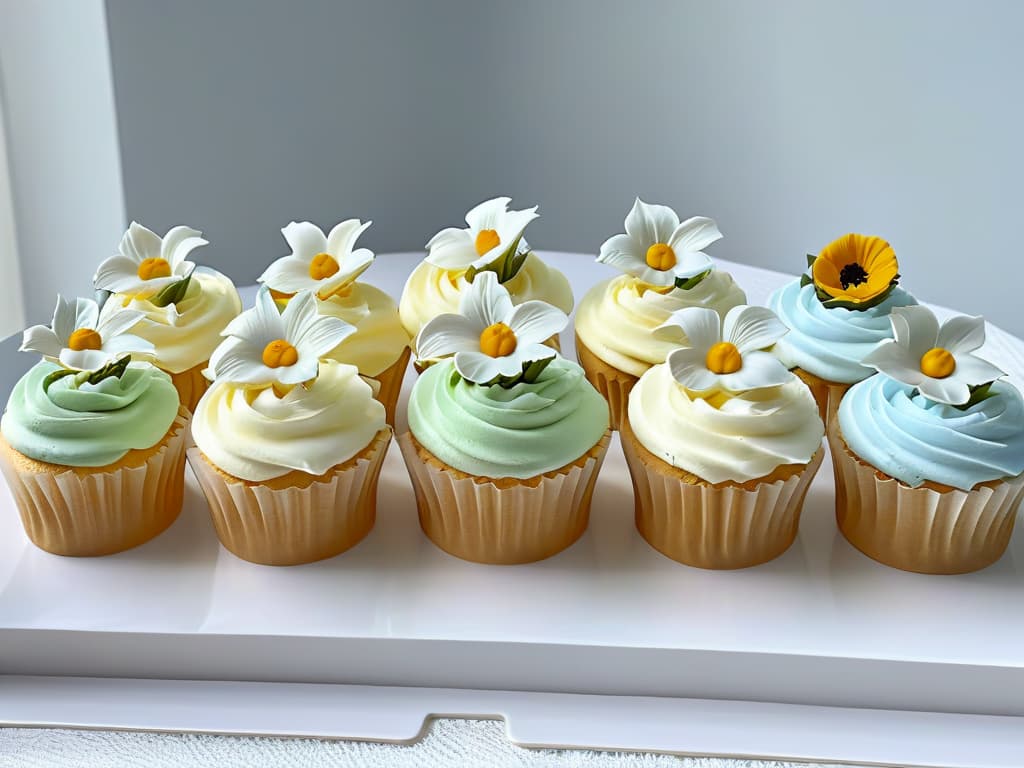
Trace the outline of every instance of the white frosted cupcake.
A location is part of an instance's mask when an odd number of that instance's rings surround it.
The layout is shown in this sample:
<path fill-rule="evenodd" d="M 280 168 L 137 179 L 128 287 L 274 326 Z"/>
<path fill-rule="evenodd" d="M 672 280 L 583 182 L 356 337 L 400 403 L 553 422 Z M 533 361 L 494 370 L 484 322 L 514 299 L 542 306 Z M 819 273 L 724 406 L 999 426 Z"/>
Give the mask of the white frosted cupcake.
<path fill-rule="evenodd" d="M 530 248 L 523 237 L 526 226 L 538 216 L 536 207 L 519 211 L 508 211 L 510 198 L 500 197 L 480 203 L 466 214 L 467 228 L 446 228 L 437 233 L 427 244 L 428 254 L 408 278 L 399 305 L 401 321 L 413 340 L 425 324 L 438 315 L 458 312 L 461 298 L 479 271 L 493 271 L 508 292 L 514 305 L 530 300 L 541 300 L 569 314 L 573 307 L 573 296 L 568 280 L 561 272 L 545 264 Z M 550 342 L 559 349 L 556 335 Z"/>
<path fill-rule="evenodd" d="M 280 314 L 267 288 L 258 291 L 256 307 L 241 314 L 225 331 L 226 338 L 209 362 L 214 381 L 195 410 L 192 430 L 196 445 L 187 456 L 209 503 L 214 526 L 223 545 L 241 558 L 262 564 L 291 565 L 332 557 L 360 542 L 375 522 L 377 478 L 392 433 L 385 422 L 384 408 L 354 366 L 323 358 L 355 329 L 340 319 L 318 314 L 314 294 L 299 292 Z"/>
<path fill-rule="evenodd" d="M 674 313 L 669 322 L 680 325 L 691 346 L 673 351 L 665 363 L 649 368 L 630 392 L 627 420 L 622 427 L 622 443 L 634 486 L 637 529 L 652 546 L 670 558 L 689 565 L 717 569 L 741 568 L 765 562 L 782 554 L 796 538 L 804 496 L 822 460 L 824 428 L 809 388 L 765 350 L 787 331 L 769 309 L 743 306 L 730 310 L 723 323 L 713 309 L 687 308 Z"/>
<path fill-rule="evenodd" d="M 185 407 L 192 411 L 208 384 L 202 373 L 220 340 L 220 332 L 241 310 L 241 301 L 231 280 L 215 270 L 197 266 L 186 259 L 192 250 L 207 243 L 200 232 L 184 226 L 173 227 L 163 238 L 133 221 L 121 241 L 118 254 L 101 263 L 94 277 L 94 288 L 113 292 L 103 305 L 101 317 L 105 322 L 113 314 L 125 311 L 141 314 L 130 332 L 153 344 L 151 358 L 155 365 L 169 374 Z"/>
<path fill-rule="evenodd" d="M 744 292 L 727 272 L 719 270 L 702 250 L 722 237 L 713 219 L 695 216 L 680 223 L 675 211 L 663 205 L 650 205 L 637 198 L 625 221 L 626 233 L 610 237 L 602 246 L 597 261 L 610 265 L 626 273 L 595 284 L 576 308 L 575 325 L 577 355 L 591 382 L 609 402 L 613 428 L 618 428 L 625 415 L 629 391 L 641 375 L 653 365 L 664 362 L 669 352 L 685 341 L 676 327 L 676 333 L 653 333 L 673 312 L 690 306 L 711 308 L 722 317 L 733 307 L 747 303 Z"/>
<path fill-rule="evenodd" d="M 362 375 L 375 380 L 378 399 L 385 405 L 388 423 L 393 426 L 398 398 L 410 355 L 408 334 L 402 325 L 395 302 L 384 291 L 356 279 L 372 265 L 375 257 L 371 250 L 355 247 L 357 239 L 372 223 L 350 219 L 337 224 L 328 235 L 311 222 L 292 222 L 281 231 L 293 252 L 272 263 L 258 280 L 271 289 L 279 306 L 283 308 L 295 293 L 308 289 L 316 295 L 318 313 L 342 319 L 356 330 L 327 354 L 328 358 L 357 367 Z"/>

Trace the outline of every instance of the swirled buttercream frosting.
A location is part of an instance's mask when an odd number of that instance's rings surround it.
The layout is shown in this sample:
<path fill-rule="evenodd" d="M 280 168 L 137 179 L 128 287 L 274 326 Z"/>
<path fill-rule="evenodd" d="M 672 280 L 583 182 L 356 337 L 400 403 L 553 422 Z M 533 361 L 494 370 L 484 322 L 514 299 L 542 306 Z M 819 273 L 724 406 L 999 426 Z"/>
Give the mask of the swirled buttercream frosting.
<path fill-rule="evenodd" d="M 874 374 L 875 370 L 859 362 L 881 341 L 893 337 L 889 316 L 893 308 L 917 304 L 913 296 L 898 286 L 881 304 L 862 310 L 825 307 L 818 298 L 813 285 L 800 286 L 798 280 L 789 283 L 772 294 L 768 305 L 791 331 L 774 346 L 774 353 L 790 368 L 798 367 L 825 380 L 840 383 L 856 383 Z"/>
<path fill-rule="evenodd" d="M 46 361 L 39 363 L 15 384 L 0 425 L 3 436 L 11 446 L 24 455 L 39 461 L 73 467 L 102 467 L 120 460 L 130 451 L 149 449 L 163 439 L 178 413 L 180 397 L 167 374 L 149 365 L 131 365 L 121 377 L 109 377 L 96 384 L 84 383 L 77 387 L 73 386 L 73 375 L 57 379 L 44 391 L 43 381 L 62 367 Z"/>
<path fill-rule="evenodd" d="M 990 387 L 992 396 L 965 409 L 938 403 L 922 396 L 914 388 L 879 374 L 852 387 L 843 397 L 838 414 L 841 435 L 852 452 L 866 463 L 911 487 L 916 487 L 927 481 L 969 490 L 979 483 L 1015 476 L 1024 471 L 1024 401 L 1019 391 L 1009 382 L 997 381 Z"/>
<path fill-rule="evenodd" d="M 667 356 L 683 339 L 653 334 L 654 329 L 664 323 L 674 311 L 692 306 L 712 308 L 723 317 L 731 308 L 746 303 L 746 295 L 727 272 L 715 270 L 690 290 L 674 289 L 665 294 L 651 289 L 635 277 L 623 275 L 599 283 L 590 289 L 578 306 L 575 319 L 575 330 L 581 340 L 592 353 L 618 370 L 637 376 L 641 375 L 651 366 L 665 361 Z"/>
<path fill-rule="evenodd" d="M 821 445 L 824 429 L 815 401 L 806 385 L 794 377 L 791 382 L 724 397 L 712 403 L 689 392 L 675 381 L 666 363 L 653 367 L 641 377 L 630 393 L 628 408 L 629 426 L 636 438 L 648 451 L 673 466 L 693 474 L 710 483 L 729 481 L 744 482 L 764 477 L 783 465 L 808 463 Z"/>
<path fill-rule="evenodd" d="M 408 279 L 399 304 L 401 320 L 407 332 L 414 339 L 423 325 L 439 314 L 458 313 L 461 295 L 469 285 L 464 276 L 464 271 L 450 271 L 432 265 L 424 261 L 417 266 Z M 566 277 L 558 270 L 548 266 L 531 252 L 515 277 L 503 284 L 510 294 L 514 305 L 530 300 L 541 300 L 553 305 L 568 314 L 573 309 L 573 298 L 571 288 Z"/>
<path fill-rule="evenodd" d="M 216 380 L 200 401 L 193 416 L 192 431 L 196 444 L 210 462 L 229 475 L 252 482 L 258 482 L 282 476 L 294 470 L 319 475 L 351 458 L 367 447 L 375 435 L 385 427 L 385 407 L 374 399 L 369 385 L 361 379 L 355 366 L 325 360 L 320 363 L 318 376 L 309 387 L 297 385 L 281 398 L 272 387 L 256 389 Z"/>
<path fill-rule="evenodd" d="M 357 332 L 349 336 L 328 354 L 329 358 L 356 366 L 363 375 L 375 377 L 395 363 L 409 343 L 410 339 L 400 320 L 396 304 L 387 293 L 369 284 L 356 281 L 345 295 L 335 295 L 325 301 L 317 302 L 320 314 L 337 317 L 355 326 Z"/>
<path fill-rule="evenodd" d="M 160 368 L 172 373 L 181 373 L 209 360 L 211 354 L 222 340 L 220 333 L 231 320 L 241 312 L 241 302 L 237 291 L 229 278 L 209 268 L 199 268 L 193 275 L 185 296 L 175 304 L 158 307 L 149 301 L 126 294 L 113 294 L 104 304 L 101 317 L 125 308 L 143 312 L 144 316 L 128 332 L 154 344 L 152 360 Z"/>
<path fill-rule="evenodd" d="M 601 395 L 586 381 L 582 368 L 558 356 L 533 383 L 520 382 L 509 388 L 473 384 L 458 375 L 450 358 L 431 366 L 418 379 L 410 395 L 408 417 L 410 430 L 415 439 L 442 462 L 470 475 L 494 478 L 510 477 L 524 479 L 563 467 L 587 453 L 602 437 L 609 425 L 608 407 Z"/>

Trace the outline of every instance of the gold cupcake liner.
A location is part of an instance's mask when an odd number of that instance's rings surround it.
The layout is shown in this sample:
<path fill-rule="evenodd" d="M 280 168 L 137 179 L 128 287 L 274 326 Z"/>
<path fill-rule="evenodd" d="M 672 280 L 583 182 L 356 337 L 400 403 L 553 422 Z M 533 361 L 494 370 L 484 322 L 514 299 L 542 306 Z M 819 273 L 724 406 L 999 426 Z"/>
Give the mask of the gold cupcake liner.
<path fill-rule="evenodd" d="M 982 483 L 967 491 L 929 482 L 913 489 L 862 461 L 852 453 L 841 436 L 838 424 L 833 424 L 829 436 L 836 481 L 836 517 L 839 529 L 850 543 L 864 554 L 884 564 L 901 570 L 930 574 L 955 574 L 976 571 L 996 562 L 1005 552 L 1013 530 L 1017 510 L 1024 498 L 1024 475 Z"/>
<path fill-rule="evenodd" d="M 407 433 L 397 438 L 414 488 L 421 527 L 429 539 L 442 550 L 462 559 L 487 564 L 518 564 L 539 561 L 558 553 L 573 544 L 587 528 L 594 485 L 610 441 L 610 430 L 606 432 L 592 449 L 575 461 L 561 468 L 527 479 L 502 478 L 496 479 L 474 477 L 444 464 Z"/>
<path fill-rule="evenodd" d="M 577 334 L 576 339 L 577 358 L 585 373 L 587 379 L 607 401 L 609 405 L 611 426 L 612 430 L 620 430 L 627 417 L 629 393 L 639 378 L 613 367 L 598 357 L 585 345 Z"/>
<path fill-rule="evenodd" d="M 386 423 L 394 429 L 398 401 L 407 367 L 411 356 L 411 350 L 406 346 L 396 362 L 376 376 L 372 377 L 381 385 L 375 396 L 386 408 Z"/>
<path fill-rule="evenodd" d="M 208 360 L 179 373 L 168 372 L 174 385 L 178 392 L 181 405 L 188 409 L 190 413 L 194 411 L 200 399 L 209 387 L 210 381 L 201 373 L 208 367 Z"/>
<path fill-rule="evenodd" d="M 294 565 L 313 562 L 338 555 L 360 542 L 371 530 L 375 522 L 378 479 L 391 437 L 390 428 L 380 431 L 366 448 L 354 457 L 318 476 L 296 471 L 263 483 L 245 481 L 226 474 L 212 465 L 198 447 L 188 450 L 188 460 L 208 502 L 212 521 L 218 537 L 225 548 L 244 560 L 265 565 Z"/>
<path fill-rule="evenodd" d="M 102 556 L 130 549 L 156 537 L 174 522 L 183 507 L 184 450 L 189 414 L 182 408 L 163 439 L 150 449 L 131 451 L 117 462 L 100 468 L 69 467 L 37 461 L 21 454 L 0 437 L 0 468 L 11 490 L 27 536 L 39 548 L 54 554 L 68 556 Z"/>
<path fill-rule="evenodd" d="M 828 381 L 797 367 L 791 371 L 806 384 L 811 391 L 818 406 L 820 416 L 826 427 L 833 421 L 843 396 L 852 385 Z"/>
<path fill-rule="evenodd" d="M 677 562 L 706 569 L 737 569 L 761 564 L 780 556 L 791 546 L 798 532 L 800 515 L 807 490 L 823 459 L 824 448 L 819 448 L 807 465 L 784 465 L 765 477 L 743 483 L 727 482 L 712 484 L 670 465 L 647 450 L 632 433 L 626 422 L 621 433 L 622 444 L 634 487 L 636 527 L 644 539 L 656 550 Z"/>

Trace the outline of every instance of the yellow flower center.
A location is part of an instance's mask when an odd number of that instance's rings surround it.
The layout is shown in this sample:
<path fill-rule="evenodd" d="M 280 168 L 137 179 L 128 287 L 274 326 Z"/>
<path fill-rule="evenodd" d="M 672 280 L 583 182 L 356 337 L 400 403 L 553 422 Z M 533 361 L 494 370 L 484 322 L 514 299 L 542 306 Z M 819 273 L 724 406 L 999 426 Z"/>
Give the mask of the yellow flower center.
<path fill-rule="evenodd" d="M 655 243 L 649 247 L 646 253 L 646 263 L 652 268 L 660 271 L 664 271 L 670 269 L 676 265 L 677 261 L 674 251 L 670 246 L 664 243 Z"/>
<path fill-rule="evenodd" d="M 69 348 L 75 351 L 92 350 L 100 350 L 102 347 L 102 340 L 100 334 L 95 330 L 88 328 L 81 328 L 76 330 L 70 335 L 68 343 Z"/>
<path fill-rule="evenodd" d="M 493 358 L 506 356 L 514 352 L 517 346 L 517 342 L 515 334 L 509 326 L 501 322 L 490 325 L 480 334 L 480 348 L 483 353 Z"/>
<path fill-rule="evenodd" d="M 736 346 L 729 342 L 718 342 L 708 350 L 706 357 L 706 367 L 712 372 L 718 375 L 736 373 L 742 366 L 742 357 Z"/>
<path fill-rule="evenodd" d="M 319 253 L 313 257 L 309 267 L 309 274 L 312 279 L 317 280 L 322 280 L 330 277 L 337 273 L 340 268 L 338 262 L 330 254 L 324 253 Z"/>
<path fill-rule="evenodd" d="M 490 229 L 486 229 L 479 232 L 475 240 L 475 251 L 481 256 L 487 253 L 494 248 L 498 246 L 500 242 L 500 238 L 496 230 Z"/>
<path fill-rule="evenodd" d="M 948 350 L 939 347 L 935 347 L 926 352 L 921 358 L 920 363 L 920 368 L 921 372 L 930 377 L 939 379 L 946 378 L 952 374 L 956 368 L 956 362 L 954 357 Z"/>
<path fill-rule="evenodd" d="M 168 277 L 172 274 L 171 268 L 169 264 L 165 259 L 158 257 L 151 257 L 143 260 L 139 265 L 137 270 L 137 274 L 140 279 L 145 280 Z"/>
<path fill-rule="evenodd" d="M 267 344 L 262 353 L 262 360 L 265 365 L 271 368 L 286 367 L 293 365 L 298 361 L 298 357 L 297 350 L 288 341 L 281 339 L 277 339 Z"/>

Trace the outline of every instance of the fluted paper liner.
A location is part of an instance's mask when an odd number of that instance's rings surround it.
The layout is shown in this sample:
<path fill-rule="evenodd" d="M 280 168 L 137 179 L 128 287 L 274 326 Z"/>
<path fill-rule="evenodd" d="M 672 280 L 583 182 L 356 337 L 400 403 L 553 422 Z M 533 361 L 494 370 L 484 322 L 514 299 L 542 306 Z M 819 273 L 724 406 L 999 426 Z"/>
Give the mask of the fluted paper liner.
<path fill-rule="evenodd" d="M 37 461 L 21 454 L 0 437 L 0 467 L 10 488 L 27 536 L 37 547 L 54 554 L 68 556 L 97 556 L 111 554 L 133 548 L 159 535 L 175 521 L 183 506 L 184 452 L 189 414 L 182 407 L 164 438 L 150 449 L 131 451 L 116 463 L 98 468 L 69 467 Z"/>
<path fill-rule="evenodd" d="M 398 400 L 411 353 L 409 348 L 405 347 L 396 362 L 379 374 L 373 377 L 381 386 L 375 396 L 386 408 L 386 421 L 389 426 L 394 427 Z"/>
<path fill-rule="evenodd" d="M 806 492 L 823 459 L 824 447 L 819 448 L 807 465 L 785 465 L 766 477 L 744 483 L 728 482 L 711 484 L 668 464 L 642 446 L 625 423 L 621 434 L 624 453 L 629 467 L 634 489 L 636 527 L 645 540 L 654 548 L 671 559 L 689 565 L 707 569 L 736 569 L 757 565 L 776 558 L 787 550 L 795 539 Z"/>
<path fill-rule="evenodd" d="M 1018 508 L 1024 496 L 1024 475 L 978 484 L 968 491 L 928 482 L 916 488 L 912 488 L 868 465 L 853 454 L 842 438 L 837 424 L 833 424 L 829 436 L 836 482 L 836 517 L 839 528 L 848 541 L 861 552 L 882 563 L 901 570 L 932 574 L 952 574 L 972 572 L 992 564 L 1003 555 L 1012 534 Z"/>
<path fill-rule="evenodd" d="M 490 479 L 474 477 L 444 464 L 406 433 L 398 439 L 414 488 L 421 527 L 431 541 L 446 552 L 463 559 L 486 564 L 518 564 L 539 561 L 560 552 L 575 542 L 587 528 L 593 489 L 610 440 L 610 431 L 606 431 L 599 442 L 579 459 L 559 469 L 524 480 L 509 478 Z"/>
<path fill-rule="evenodd" d="M 188 450 L 188 460 L 207 499 L 214 528 L 223 546 L 242 559 L 265 565 L 294 565 L 312 562 L 335 556 L 354 546 L 369 533 L 375 522 L 378 479 L 391 437 L 390 428 L 379 432 L 365 449 L 356 456 L 318 476 L 298 471 L 263 483 L 250 482 L 229 476 L 212 465 L 198 447 Z"/>
<path fill-rule="evenodd" d="M 615 368 L 599 358 L 583 343 L 577 333 L 576 338 L 577 358 L 588 380 L 608 402 L 612 429 L 619 430 L 626 419 L 630 391 L 640 378 Z"/>
<path fill-rule="evenodd" d="M 829 381 L 808 372 L 798 366 L 791 371 L 806 384 L 811 391 L 818 406 L 821 418 L 826 427 L 834 420 L 843 396 L 852 385 Z"/>
<path fill-rule="evenodd" d="M 179 373 L 168 372 L 174 385 L 178 392 L 181 404 L 191 412 L 193 412 L 202 396 L 209 387 L 210 382 L 202 373 L 208 366 L 208 360 Z"/>

